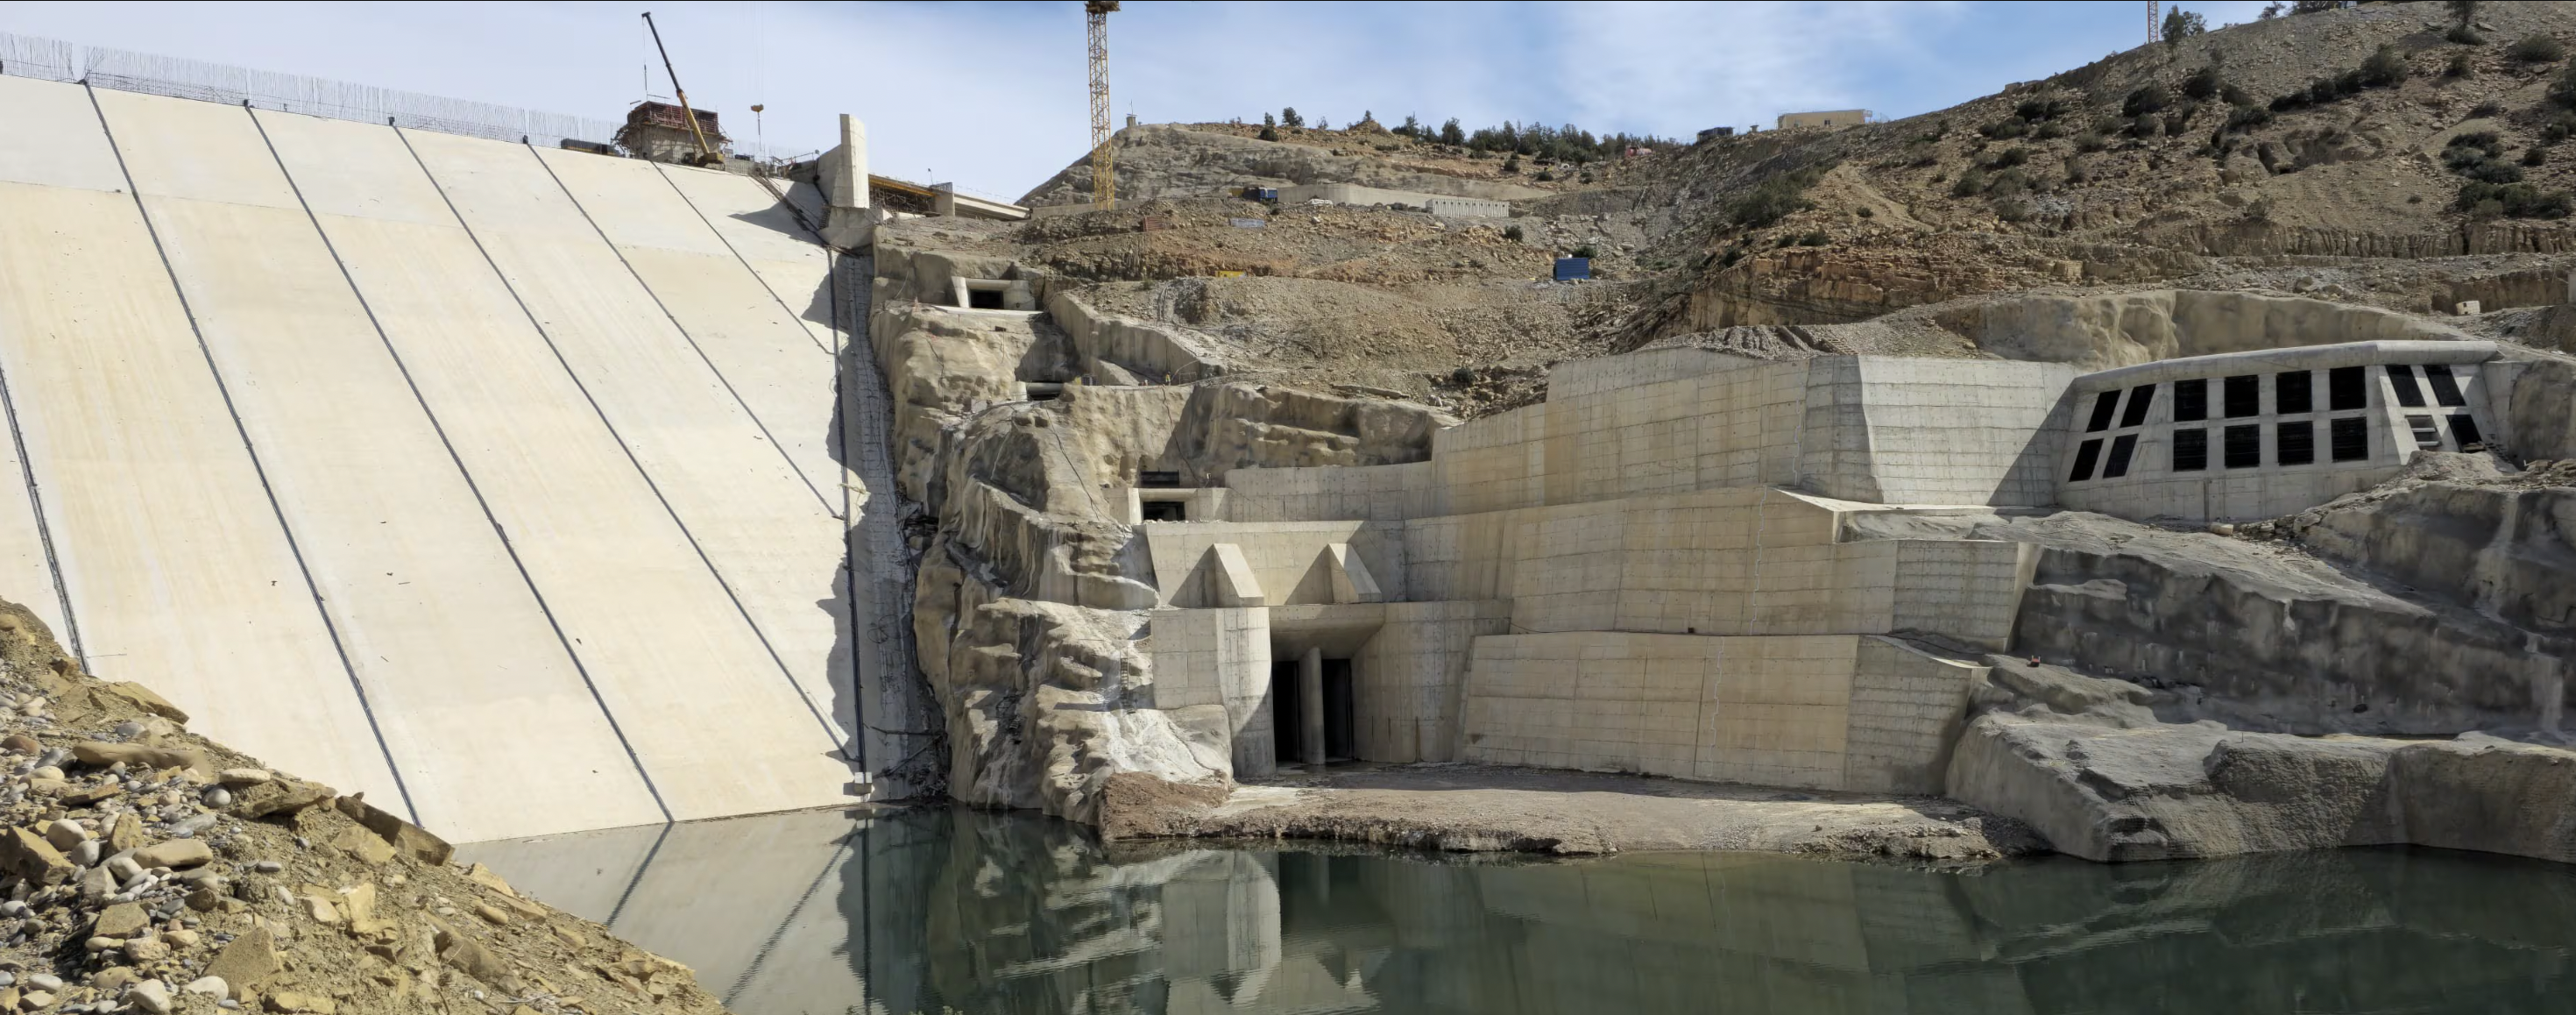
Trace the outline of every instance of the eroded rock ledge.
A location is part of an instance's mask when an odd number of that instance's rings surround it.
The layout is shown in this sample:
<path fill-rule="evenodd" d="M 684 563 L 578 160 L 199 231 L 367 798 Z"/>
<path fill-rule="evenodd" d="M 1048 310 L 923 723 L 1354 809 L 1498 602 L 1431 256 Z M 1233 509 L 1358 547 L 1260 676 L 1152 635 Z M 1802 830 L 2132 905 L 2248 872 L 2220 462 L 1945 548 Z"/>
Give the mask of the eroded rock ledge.
<path fill-rule="evenodd" d="M 2314 738 L 2235 730 L 2214 721 L 2166 722 L 2157 715 L 2186 711 L 2171 695 L 2122 681 L 2085 676 L 2061 668 L 1994 656 L 1986 713 L 1972 721 L 1953 758 L 1949 793 L 1962 801 L 2026 820 L 2062 852 L 2104 861 L 2168 859 L 2363 845 L 2410 844 L 2576 861 L 2576 752 L 2471 733 L 2443 741 L 2337 735 Z"/>

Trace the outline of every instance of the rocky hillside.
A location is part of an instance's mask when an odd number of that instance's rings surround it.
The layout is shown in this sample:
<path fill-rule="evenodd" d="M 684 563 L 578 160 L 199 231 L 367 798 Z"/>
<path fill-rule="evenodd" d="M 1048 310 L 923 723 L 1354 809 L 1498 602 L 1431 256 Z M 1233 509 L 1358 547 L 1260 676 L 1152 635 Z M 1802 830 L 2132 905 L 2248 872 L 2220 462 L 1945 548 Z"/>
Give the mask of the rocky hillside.
<path fill-rule="evenodd" d="M 1134 207 L 1046 218 L 978 240 L 1034 270 L 1091 287 L 1083 298 L 1109 312 L 1195 329 L 1226 350 L 1247 378 L 1401 395 L 1467 417 L 1528 402 L 1553 362 L 1684 341 L 1763 357 L 1865 352 L 2129 362 L 2121 348 L 2036 350 L 1993 341 L 2027 310 L 1987 306 L 2038 295 L 2186 290 L 2296 295 L 2331 305 L 2443 316 L 2473 300 L 2483 313 L 2452 319 L 2459 332 L 2563 350 L 2576 346 L 2576 313 L 2557 312 L 2576 253 L 2576 148 L 2557 143 L 2576 131 L 2575 7 L 2541 3 L 2485 3 L 2464 32 L 2441 4 L 2380 4 L 2283 16 L 2147 46 L 1938 112 L 1854 129 L 1765 132 L 1579 165 L 1481 152 L 1363 125 L 1333 131 L 1223 123 L 1132 127 L 1117 136 L 1120 192 Z M 1405 209 L 1323 206 L 1268 207 L 1222 195 L 1242 186 L 1334 181 L 1510 199 L 1511 219 L 1444 219 Z M 1080 203 L 1090 195 L 1087 157 L 1029 194 L 1031 204 Z M 1550 259 L 1590 253 L 1595 281 L 1570 286 L 1548 281 Z"/>
<path fill-rule="evenodd" d="M 482 866 L 457 867 L 446 843 L 361 799 L 280 773 L 185 730 L 187 715 L 140 684 L 104 682 L 82 673 L 37 618 L 15 603 L 0 602 L 0 756 L 10 767 L 0 782 L 0 1011 L 366 1013 L 494 1012 L 515 1015 L 591 1012 L 722 1013 L 687 968 L 622 943 L 598 925 L 525 898 Z"/>
<path fill-rule="evenodd" d="M 1939 112 L 1837 132 L 1760 134 L 1699 145 L 1657 165 L 1655 178 L 1587 199 L 1623 209 L 1655 235 L 1652 258 L 1677 265 L 1628 329 L 1632 341 L 1739 325 L 1851 322 L 1912 305 L 2019 288 L 2155 283 L 2316 291 L 2330 299 L 2446 314 L 2459 299 L 2481 299 L 2484 310 L 2556 302 L 2564 290 L 2544 283 L 2576 241 L 2567 217 L 2576 168 L 2558 143 L 2576 128 L 2576 91 L 2564 87 L 2576 10 L 2556 3 L 2486 3 L 2470 31 L 2457 33 L 2440 4 L 2385 4 L 2279 17 L 2137 49 Z"/>
<path fill-rule="evenodd" d="M 1504 156 L 1393 133 L 1369 120 L 1345 129 L 1272 128 L 1273 140 L 1261 140 L 1262 127 L 1227 123 L 1138 125 L 1113 135 L 1113 158 L 1120 199 L 1228 196 L 1247 186 L 1280 187 L 1306 183 L 1333 182 L 1491 200 L 1522 200 L 1604 185 L 1621 174 L 1617 163 L 1605 163 L 1557 172 L 1533 164 L 1525 170 Z M 1091 162 L 1087 153 L 1021 198 L 1021 204 L 1034 206 L 1088 203 L 1092 193 Z"/>

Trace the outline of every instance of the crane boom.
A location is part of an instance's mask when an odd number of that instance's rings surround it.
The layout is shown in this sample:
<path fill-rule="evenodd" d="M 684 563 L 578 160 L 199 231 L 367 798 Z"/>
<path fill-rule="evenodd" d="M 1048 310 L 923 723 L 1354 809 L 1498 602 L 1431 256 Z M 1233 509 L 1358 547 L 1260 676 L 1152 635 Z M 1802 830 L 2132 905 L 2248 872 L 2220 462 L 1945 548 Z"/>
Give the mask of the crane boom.
<path fill-rule="evenodd" d="M 693 137 L 701 151 L 702 156 L 712 164 L 720 164 L 721 160 L 705 137 L 689 105 L 684 89 L 677 80 L 675 71 L 649 11 L 642 15 L 673 86 L 674 92 Z"/>
<path fill-rule="evenodd" d="M 1092 153 L 1091 158 L 1094 203 L 1103 208 L 1115 207 L 1115 190 L 1107 52 L 1107 14 L 1121 9 L 1118 0 L 1086 0 L 1085 9 L 1087 22 Z"/>

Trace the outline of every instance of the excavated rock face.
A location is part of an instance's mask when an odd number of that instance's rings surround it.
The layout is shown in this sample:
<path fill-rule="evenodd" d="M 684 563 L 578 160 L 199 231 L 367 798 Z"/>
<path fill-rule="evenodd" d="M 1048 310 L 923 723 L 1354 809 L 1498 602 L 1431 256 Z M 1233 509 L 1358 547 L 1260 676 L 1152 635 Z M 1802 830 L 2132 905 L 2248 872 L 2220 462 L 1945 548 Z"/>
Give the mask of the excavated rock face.
<path fill-rule="evenodd" d="M 2345 846 L 2407 843 L 2523 855 L 2564 862 L 2576 860 L 2576 752 L 2469 733 L 2449 742 L 2302 737 L 2237 731 L 2212 721 L 2179 722 L 2191 709 L 2170 693 L 1995 656 L 1994 685 L 1979 693 L 1986 711 L 1972 722 L 1954 754 L 1946 788 L 1953 798 L 2030 822 L 2060 851 L 2104 861 L 2168 859 Z"/>
<path fill-rule="evenodd" d="M 2511 404 L 2506 408 L 2507 422 L 2516 437 L 2516 452 L 2529 461 L 2576 459 L 2576 359 L 2540 354 L 2522 354 L 2507 358 L 2526 372 L 2514 386 Z M 2576 303 L 2560 308 L 2576 313 Z"/>
<path fill-rule="evenodd" d="M 2462 339 L 2468 336 L 2455 329 L 2395 312 L 2306 298 L 2195 290 L 2145 290 L 2084 295 L 2030 295 L 1986 302 L 1941 315 L 1942 325 L 1970 338 L 1988 352 L 2008 358 L 2070 363 L 2095 370 L 2174 358 L 2353 341 Z"/>
<path fill-rule="evenodd" d="M 2448 736 L 2475 730 L 2552 731 L 2563 711 L 2576 641 L 2563 627 L 2532 628 L 2476 609 L 2471 602 L 2375 573 L 2372 559 L 2321 560 L 2292 545 L 2162 529 L 2078 511 L 2035 518 L 1865 517 L 1855 527 L 1875 535 L 1939 532 L 1951 538 L 2010 539 L 2044 547 L 2033 583 L 2024 594 L 2013 637 L 2017 652 L 2170 690 L 2204 716 L 2244 730 L 2306 734 L 2346 733 Z M 2466 589 L 2470 554 L 2445 565 L 2436 553 L 2415 559 Z M 2541 604 L 2550 602 L 2544 564 L 2527 579 Z M 2501 559 L 2554 558 L 2560 549 L 2521 547 Z M 2369 530 L 2379 523 L 2355 517 L 2336 524 Z"/>
<path fill-rule="evenodd" d="M 2352 563 L 2562 644 L 2576 633 L 2576 521 L 2576 487 L 2517 488 L 2496 484 L 2434 482 L 2406 485 L 2381 497 L 2358 497 L 2301 515 L 2301 543 L 2327 558 Z"/>
<path fill-rule="evenodd" d="M 1037 809 L 1076 821 L 1096 821 L 1098 796 L 1111 774 L 1134 771 L 1179 784 L 1230 780 L 1229 727 L 1222 705 L 1156 708 L 1146 610 L 1156 603 L 1150 560 L 1126 517 L 1126 493 L 1143 471 L 1176 472 L 1190 485 L 1211 485 L 1229 467 L 1384 464 L 1425 459 L 1432 431 L 1451 420 L 1419 406 L 1222 382 L 1166 386 L 1102 386 L 1080 383 L 1079 365 L 1104 356 L 1041 316 L 985 313 L 879 299 L 871 333 L 894 399 L 897 485 L 928 512 L 913 606 L 913 630 L 923 673 L 946 718 L 951 794 L 969 803 Z M 936 250 L 911 250 L 877 289 L 937 292 L 940 266 L 964 263 Z M 1064 385 L 1053 399 L 1030 401 L 1030 382 Z"/>

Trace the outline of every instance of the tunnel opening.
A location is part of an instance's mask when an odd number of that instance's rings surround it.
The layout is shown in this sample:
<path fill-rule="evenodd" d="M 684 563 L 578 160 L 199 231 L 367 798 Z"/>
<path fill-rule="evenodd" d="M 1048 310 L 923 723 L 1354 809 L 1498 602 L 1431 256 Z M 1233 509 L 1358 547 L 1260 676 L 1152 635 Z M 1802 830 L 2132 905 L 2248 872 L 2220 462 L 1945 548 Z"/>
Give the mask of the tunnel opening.
<path fill-rule="evenodd" d="M 1356 760 L 1356 699 L 1352 662 L 1348 659 L 1325 659 L 1321 661 L 1321 721 L 1319 730 L 1307 726 L 1308 699 L 1301 684 L 1301 662 L 1295 659 L 1273 663 L 1270 698 L 1273 712 L 1274 762 L 1280 766 L 1304 765 L 1308 757 L 1309 738 L 1321 734 L 1321 755 L 1326 764 Z"/>
<path fill-rule="evenodd" d="M 988 309 L 997 310 L 1004 309 L 1004 293 L 998 290 L 982 289 L 971 289 L 966 293 L 969 309 Z"/>

